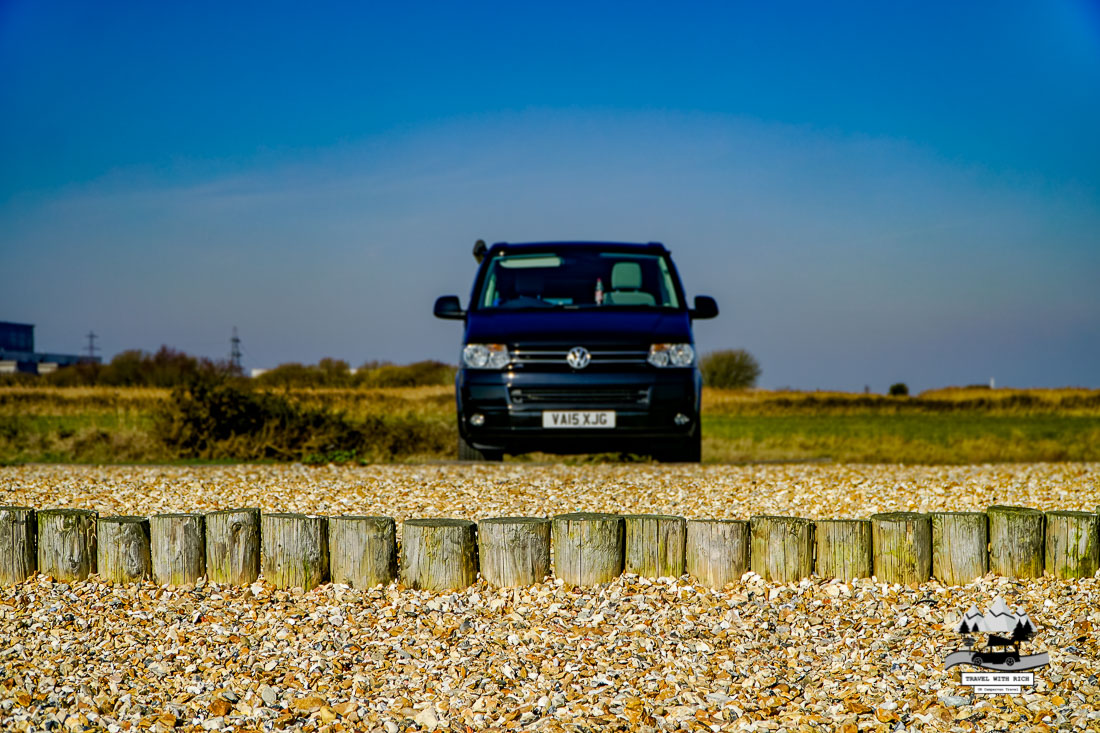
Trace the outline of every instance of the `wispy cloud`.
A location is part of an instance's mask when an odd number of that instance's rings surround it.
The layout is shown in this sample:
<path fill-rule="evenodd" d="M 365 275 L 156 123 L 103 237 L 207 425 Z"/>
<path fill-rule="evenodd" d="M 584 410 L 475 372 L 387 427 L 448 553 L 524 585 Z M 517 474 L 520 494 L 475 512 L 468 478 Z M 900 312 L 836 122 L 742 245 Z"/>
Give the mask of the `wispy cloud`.
<path fill-rule="evenodd" d="M 996 367 L 998 382 L 1032 384 L 1095 380 L 1080 360 L 1080 339 L 1096 335 L 1100 301 L 1092 282 L 1100 268 L 1100 207 L 1090 193 L 1035 180 L 1013 180 L 945 159 L 904 140 L 850 136 L 723 115 L 538 110 L 454 119 L 368 140 L 184 178 L 124 170 L 56 197 L 10 202 L 0 210 L 6 261 L 24 275 L 0 296 L 6 317 L 38 322 L 44 346 L 54 343 L 50 333 L 80 333 L 90 326 L 110 335 L 108 349 L 153 348 L 162 343 L 220 356 L 232 325 L 239 326 L 254 365 L 337 356 L 351 360 L 453 358 L 459 335 L 453 324 L 433 322 L 428 311 L 435 294 L 467 291 L 474 266 L 468 250 L 474 239 L 662 239 L 673 249 L 689 291 L 715 294 L 726 313 L 697 330 L 702 349 L 744 345 L 760 357 L 771 386 L 856 388 L 905 378 L 914 386 L 985 380 Z M 1044 353 L 1019 362 L 1017 343 L 1043 344 Z M 1051 324 L 1070 324 L 1060 341 L 1050 342 Z"/>

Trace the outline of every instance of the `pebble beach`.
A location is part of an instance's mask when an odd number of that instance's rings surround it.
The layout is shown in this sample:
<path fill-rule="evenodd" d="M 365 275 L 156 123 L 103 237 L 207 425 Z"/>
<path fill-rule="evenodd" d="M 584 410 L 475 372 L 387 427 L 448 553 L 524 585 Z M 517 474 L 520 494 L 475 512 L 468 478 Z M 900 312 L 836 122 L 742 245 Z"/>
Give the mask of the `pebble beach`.
<path fill-rule="evenodd" d="M 248 587 L 107 585 L 97 578 L 62 584 L 40 575 L 0 590 L 0 728 L 7 730 L 496 730 L 594 731 L 609 730 L 877 730 L 1100 730 L 1100 578 L 1016 580 L 987 575 L 965 586 L 945 587 L 934 581 L 912 586 L 812 578 L 789 584 L 767 583 L 751 573 L 718 591 L 682 578 L 647 579 L 627 574 L 605 586 L 570 589 L 551 579 L 525 589 L 496 589 L 481 581 L 459 592 L 430 593 L 391 586 L 363 590 L 328 584 L 308 592 L 276 590 L 260 580 Z M 573 511 L 676 514 L 691 518 L 746 518 L 755 514 L 795 515 L 813 519 L 863 517 L 882 511 L 982 510 L 994 504 L 1094 511 L 1100 502 L 1100 464 L 1005 464 L 978 466 L 916 466 L 783 464 L 732 466 L 505 464 L 500 465 L 260 466 L 21 466 L 0 468 L 0 504 L 96 509 L 101 515 L 213 510 L 255 505 L 266 511 L 429 517 L 543 516 Z M 1039 630 L 1028 651 L 1049 651 L 1051 661 L 1020 694 L 980 695 L 960 683 L 960 669 L 943 670 L 943 655 L 960 644 L 953 624 L 970 606 L 989 607 L 997 596 L 1027 612 Z"/>

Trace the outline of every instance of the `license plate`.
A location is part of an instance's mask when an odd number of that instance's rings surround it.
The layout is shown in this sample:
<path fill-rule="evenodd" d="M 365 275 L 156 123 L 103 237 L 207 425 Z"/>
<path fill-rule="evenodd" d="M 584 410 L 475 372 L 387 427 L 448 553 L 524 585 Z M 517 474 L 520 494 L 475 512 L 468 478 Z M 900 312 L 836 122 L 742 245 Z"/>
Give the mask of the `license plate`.
<path fill-rule="evenodd" d="M 542 411 L 542 423 L 544 428 L 614 428 L 616 424 L 616 413 L 612 411 Z"/>

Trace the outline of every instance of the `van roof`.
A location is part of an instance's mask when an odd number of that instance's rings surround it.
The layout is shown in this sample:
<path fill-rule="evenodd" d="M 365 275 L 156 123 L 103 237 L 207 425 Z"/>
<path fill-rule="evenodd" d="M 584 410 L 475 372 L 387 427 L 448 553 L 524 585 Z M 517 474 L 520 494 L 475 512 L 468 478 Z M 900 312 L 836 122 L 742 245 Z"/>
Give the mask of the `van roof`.
<path fill-rule="evenodd" d="M 545 241 L 539 242 L 513 243 L 509 242 L 495 242 L 489 249 L 490 254 L 496 253 L 503 250 L 508 252 L 530 250 L 535 251 L 563 247 L 582 249 L 595 249 L 609 251 L 630 251 L 660 253 L 668 253 L 668 249 L 660 242 L 637 243 L 588 241 Z"/>

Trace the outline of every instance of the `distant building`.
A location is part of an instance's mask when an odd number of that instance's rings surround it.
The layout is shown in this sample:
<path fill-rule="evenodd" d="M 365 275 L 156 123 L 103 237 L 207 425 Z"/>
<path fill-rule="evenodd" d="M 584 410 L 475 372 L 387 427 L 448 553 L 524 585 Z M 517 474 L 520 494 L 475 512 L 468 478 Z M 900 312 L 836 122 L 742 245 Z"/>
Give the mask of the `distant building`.
<path fill-rule="evenodd" d="M 101 363 L 100 357 L 93 357 L 67 354 L 39 353 L 34 350 L 34 325 L 24 324 L 0 321 L 0 373 L 13 373 L 17 372 L 46 374 L 60 367 L 81 363 Z"/>
<path fill-rule="evenodd" d="M 16 352 L 34 352 L 34 346 L 33 325 L 7 322 L 0 322 L 0 350 Z"/>

